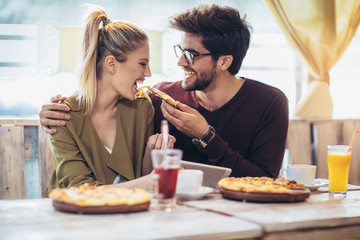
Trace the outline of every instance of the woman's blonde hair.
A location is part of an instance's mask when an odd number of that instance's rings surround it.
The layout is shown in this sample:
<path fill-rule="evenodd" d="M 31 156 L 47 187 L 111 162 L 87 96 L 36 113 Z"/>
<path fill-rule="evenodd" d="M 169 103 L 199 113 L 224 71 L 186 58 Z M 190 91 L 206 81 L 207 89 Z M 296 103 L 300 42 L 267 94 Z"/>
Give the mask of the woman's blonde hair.
<path fill-rule="evenodd" d="M 135 25 L 133 24 L 121 21 L 116 21 L 112 22 L 108 17 L 104 10 L 95 5 L 87 5 L 90 11 L 87 13 L 82 25 L 82 42 L 80 63 L 77 69 L 77 75 L 79 82 L 78 98 L 85 109 L 85 113 L 90 113 L 96 98 L 97 78 L 101 76 L 103 63 L 105 58 L 110 55 L 114 56 L 117 61 L 124 62 L 127 60 L 127 55 L 135 50 L 144 41 L 149 39 L 145 32 Z"/>

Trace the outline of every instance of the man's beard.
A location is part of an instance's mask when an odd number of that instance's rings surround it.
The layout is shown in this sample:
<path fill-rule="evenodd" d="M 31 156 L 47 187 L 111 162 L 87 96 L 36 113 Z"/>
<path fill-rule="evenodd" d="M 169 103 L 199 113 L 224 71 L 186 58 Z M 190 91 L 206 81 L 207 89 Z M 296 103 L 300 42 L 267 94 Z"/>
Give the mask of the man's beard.
<path fill-rule="evenodd" d="M 190 86 L 186 80 L 183 81 L 182 86 L 185 91 L 193 91 L 197 90 L 200 91 L 206 89 L 211 83 L 215 77 L 216 75 L 215 69 L 214 67 L 207 71 L 201 72 L 199 78 L 197 72 L 196 74 L 196 79 L 193 83 Z"/>

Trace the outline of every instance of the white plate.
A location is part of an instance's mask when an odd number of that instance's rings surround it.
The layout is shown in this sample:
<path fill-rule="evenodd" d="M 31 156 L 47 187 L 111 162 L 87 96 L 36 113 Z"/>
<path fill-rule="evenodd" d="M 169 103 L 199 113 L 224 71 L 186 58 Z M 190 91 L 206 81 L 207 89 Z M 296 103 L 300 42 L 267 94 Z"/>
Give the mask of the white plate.
<path fill-rule="evenodd" d="M 208 194 L 212 192 L 213 190 L 213 188 L 207 187 L 202 187 L 198 190 L 200 191 L 192 192 L 177 192 L 176 195 L 177 199 L 182 200 L 195 200 L 200 199 L 204 197 Z"/>
<path fill-rule="evenodd" d="M 322 187 L 327 185 L 328 184 L 327 181 L 319 179 L 315 179 L 311 185 L 310 186 L 306 186 L 310 191 L 314 191 L 318 190 L 319 187 Z"/>

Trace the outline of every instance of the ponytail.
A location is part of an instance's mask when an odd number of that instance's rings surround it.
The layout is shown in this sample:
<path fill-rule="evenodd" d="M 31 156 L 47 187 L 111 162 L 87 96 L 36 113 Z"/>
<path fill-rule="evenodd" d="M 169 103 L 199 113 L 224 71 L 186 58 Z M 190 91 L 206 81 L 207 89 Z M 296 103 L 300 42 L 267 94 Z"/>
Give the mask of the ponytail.
<path fill-rule="evenodd" d="M 97 87 L 97 78 L 101 76 L 103 61 L 107 56 L 112 55 L 120 62 L 125 62 L 127 59 L 127 55 L 138 47 L 142 41 L 148 40 L 148 38 L 144 31 L 132 24 L 124 22 L 112 22 L 108 17 L 104 10 L 97 6 L 93 5 L 89 5 L 89 12 L 83 22 L 81 34 L 82 38 L 81 56 L 79 65 L 77 71 L 77 77 L 79 81 L 79 86 L 78 97 L 85 110 L 86 114 L 90 112 L 95 102 Z"/>

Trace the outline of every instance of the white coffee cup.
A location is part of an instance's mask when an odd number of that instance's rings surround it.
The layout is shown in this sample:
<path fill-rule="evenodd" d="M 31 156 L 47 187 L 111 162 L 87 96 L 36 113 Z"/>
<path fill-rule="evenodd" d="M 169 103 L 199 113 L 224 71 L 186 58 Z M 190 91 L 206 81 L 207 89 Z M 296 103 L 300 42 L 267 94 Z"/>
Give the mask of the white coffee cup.
<path fill-rule="evenodd" d="M 199 170 L 191 169 L 184 169 L 179 171 L 178 175 L 177 184 L 177 192 L 183 192 L 181 193 L 188 192 L 195 192 L 199 191 L 203 181 L 203 171 Z"/>
<path fill-rule="evenodd" d="M 292 165 L 288 165 L 287 169 L 281 169 L 280 174 L 282 177 L 294 180 L 305 185 L 306 186 L 310 186 L 315 178 L 316 172 L 316 167 L 317 166 L 313 165 L 293 164 Z"/>

